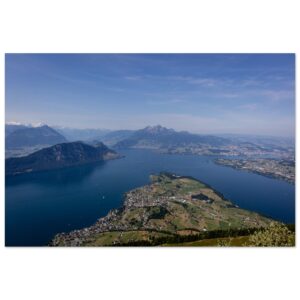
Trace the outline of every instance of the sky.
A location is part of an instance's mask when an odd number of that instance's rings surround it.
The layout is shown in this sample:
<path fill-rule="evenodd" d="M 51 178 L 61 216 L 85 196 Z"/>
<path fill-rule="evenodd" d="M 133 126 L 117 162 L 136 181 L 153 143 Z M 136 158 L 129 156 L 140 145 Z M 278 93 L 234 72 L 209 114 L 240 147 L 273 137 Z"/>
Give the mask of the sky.
<path fill-rule="evenodd" d="M 33 123 L 45 123 L 49 125 L 77 128 L 138 129 L 157 124 L 177 130 L 186 130 L 194 133 L 207 134 L 222 134 L 226 133 L 279 136 L 295 136 L 295 56 L 291 54 L 5 54 L 5 88 L 6 122 Z"/>

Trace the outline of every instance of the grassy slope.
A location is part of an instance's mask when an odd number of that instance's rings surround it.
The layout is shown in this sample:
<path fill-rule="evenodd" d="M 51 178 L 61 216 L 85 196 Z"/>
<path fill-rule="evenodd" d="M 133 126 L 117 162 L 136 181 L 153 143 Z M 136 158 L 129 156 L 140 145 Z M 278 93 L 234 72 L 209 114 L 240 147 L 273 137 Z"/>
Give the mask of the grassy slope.
<path fill-rule="evenodd" d="M 210 247 L 219 246 L 219 245 L 221 241 L 228 243 L 230 247 L 241 247 L 248 243 L 249 237 L 250 236 L 237 236 L 239 237 L 228 238 L 230 237 L 222 238 L 216 238 L 206 239 L 190 242 L 178 243 L 168 244 L 164 244 L 161 246 L 175 247 L 182 246 L 193 247 L 191 246 L 204 247 Z"/>

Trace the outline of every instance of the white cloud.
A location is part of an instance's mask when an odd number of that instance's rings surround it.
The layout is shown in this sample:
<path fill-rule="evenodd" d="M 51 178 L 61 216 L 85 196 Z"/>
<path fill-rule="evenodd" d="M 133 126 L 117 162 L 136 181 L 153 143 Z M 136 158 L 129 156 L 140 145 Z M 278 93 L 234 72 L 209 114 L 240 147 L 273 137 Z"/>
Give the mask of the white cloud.
<path fill-rule="evenodd" d="M 295 98 L 295 94 L 294 91 L 290 90 L 264 90 L 263 92 L 262 90 L 262 95 L 266 96 L 271 102 L 280 102 Z"/>
<path fill-rule="evenodd" d="M 177 98 L 173 98 L 173 99 L 157 100 L 148 100 L 146 103 L 149 105 L 167 105 L 174 104 L 185 103 L 188 101 L 183 99 Z"/>
<path fill-rule="evenodd" d="M 133 76 L 125 76 L 124 79 L 128 80 L 137 81 L 135 80 L 140 80 L 144 77 L 140 76 L 135 76 L 137 75 Z"/>
<path fill-rule="evenodd" d="M 188 79 L 187 82 L 189 82 L 189 83 L 198 85 L 208 87 L 212 87 L 216 86 L 219 82 L 220 81 L 210 78 L 191 78 L 193 79 Z"/>
<path fill-rule="evenodd" d="M 255 103 L 247 103 L 249 104 L 240 105 L 238 108 L 249 111 L 255 111 L 258 107 L 259 106 Z"/>

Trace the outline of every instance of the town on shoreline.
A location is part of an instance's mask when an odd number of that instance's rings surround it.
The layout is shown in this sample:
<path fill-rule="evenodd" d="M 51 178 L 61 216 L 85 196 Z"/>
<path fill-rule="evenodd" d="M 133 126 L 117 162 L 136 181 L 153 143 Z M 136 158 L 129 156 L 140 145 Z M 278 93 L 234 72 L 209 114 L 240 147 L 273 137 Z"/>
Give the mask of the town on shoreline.
<path fill-rule="evenodd" d="M 215 160 L 215 163 L 226 166 L 234 168 L 240 170 L 244 170 L 268 177 L 284 180 L 290 183 L 295 184 L 295 160 L 274 159 L 268 158 L 246 159 L 226 159 L 220 158 Z"/>

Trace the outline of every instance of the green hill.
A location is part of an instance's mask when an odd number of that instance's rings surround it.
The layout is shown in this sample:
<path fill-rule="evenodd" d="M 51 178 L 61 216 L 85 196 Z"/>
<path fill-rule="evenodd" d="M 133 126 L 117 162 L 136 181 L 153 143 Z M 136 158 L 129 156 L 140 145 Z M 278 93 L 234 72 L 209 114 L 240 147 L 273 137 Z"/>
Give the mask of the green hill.
<path fill-rule="evenodd" d="M 6 159 L 5 164 L 5 174 L 8 176 L 31 172 L 55 169 L 85 164 L 98 162 L 111 159 L 120 158 L 119 154 L 105 146 L 104 144 L 99 142 L 95 147 L 86 144 L 82 142 L 72 142 L 70 143 L 63 143 L 39 150 L 27 156 Z"/>

